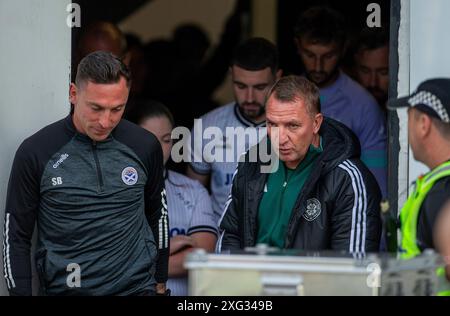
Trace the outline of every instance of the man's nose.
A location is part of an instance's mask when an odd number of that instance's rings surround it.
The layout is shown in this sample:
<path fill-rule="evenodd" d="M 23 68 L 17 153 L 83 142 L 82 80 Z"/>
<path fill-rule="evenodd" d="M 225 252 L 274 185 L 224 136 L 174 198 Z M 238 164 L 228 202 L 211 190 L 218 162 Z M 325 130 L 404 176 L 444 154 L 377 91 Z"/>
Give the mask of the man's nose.
<path fill-rule="evenodd" d="M 376 74 L 372 72 L 370 75 L 370 87 L 377 87 L 378 85 L 378 78 Z"/>
<path fill-rule="evenodd" d="M 248 88 L 246 92 L 246 102 L 249 103 L 253 103 L 254 101 L 254 92 L 252 88 Z"/>
<path fill-rule="evenodd" d="M 110 124 L 110 119 L 111 115 L 110 111 L 103 111 L 100 116 L 99 121 L 100 126 L 105 129 L 109 128 Z"/>
<path fill-rule="evenodd" d="M 278 146 L 274 147 L 281 147 L 286 143 L 288 139 L 285 132 L 282 130 L 284 129 L 277 126 L 275 127 L 270 127 L 268 131 L 269 131 L 269 135 L 272 143 L 275 145 L 277 144 Z"/>
<path fill-rule="evenodd" d="M 281 146 L 287 143 L 288 139 L 288 137 L 287 132 L 285 128 L 281 127 L 278 132 L 279 136 L 279 142 L 280 146 Z"/>
<path fill-rule="evenodd" d="M 315 71 L 318 72 L 322 72 L 323 70 L 323 64 L 324 62 L 322 58 L 315 58 Z"/>

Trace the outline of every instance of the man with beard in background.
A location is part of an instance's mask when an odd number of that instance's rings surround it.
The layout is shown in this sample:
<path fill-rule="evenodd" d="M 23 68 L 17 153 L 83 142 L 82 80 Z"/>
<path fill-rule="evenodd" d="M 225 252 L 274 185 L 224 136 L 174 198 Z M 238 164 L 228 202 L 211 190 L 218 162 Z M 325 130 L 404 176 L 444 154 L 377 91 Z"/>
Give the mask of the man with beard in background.
<path fill-rule="evenodd" d="M 320 98 L 323 115 L 339 121 L 351 129 L 359 139 L 361 146 L 361 159 L 375 176 L 385 198 L 387 194 L 387 156 L 386 152 L 387 142 L 385 123 L 385 118 L 375 99 L 361 86 L 340 70 L 339 66 L 345 51 L 347 39 L 345 21 L 341 14 L 329 7 L 312 7 L 301 14 L 295 28 L 295 40 L 298 54 L 304 66 L 305 76 L 320 88 Z"/>
<path fill-rule="evenodd" d="M 230 67 L 235 101 L 210 112 L 200 118 L 201 126 L 201 134 L 198 134 L 195 123 L 192 135 L 194 139 L 201 138 L 201 154 L 192 150 L 192 158 L 187 171 L 188 176 L 201 182 L 206 187 L 210 189 L 213 206 L 213 210 L 217 220 L 220 218 L 232 184 L 232 178 L 238 162 L 238 157 L 252 146 L 258 143 L 261 139 L 241 135 L 245 140 L 230 139 L 225 136 L 227 128 L 254 129 L 258 132 L 252 134 L 261 135 L 258 130 L 263 129 L 265 134 L 266 119 L 264 106 L 266 94 L 272 86 L 281 76 L 281 72 L 278 68 L 278 55 L 276 47 L 270 42 L 262 38 L 251 38 L 237 47 Z M 224 135 L 223 140 L 216 140 L 215 149 L 232 150 L 234 158 L 230 161 L 214 161 L 202 154 L 208 142 L 203 139 L 204 131 L 210 127 L 219 128 Z M 243 144 L 244 148 L 237 148 L 239 143 Z"/>
<path fill-rule="evenodd" d="M 389 35 L 386 29 L 382 28 L 367 28 L 361 31 L 356 47 L 354 57 L 354 69 L 355 79 L 372 94 L 379 104 L 382 110 L 386 112 L 386 102 L 388 99 L 389 77 Z"/>

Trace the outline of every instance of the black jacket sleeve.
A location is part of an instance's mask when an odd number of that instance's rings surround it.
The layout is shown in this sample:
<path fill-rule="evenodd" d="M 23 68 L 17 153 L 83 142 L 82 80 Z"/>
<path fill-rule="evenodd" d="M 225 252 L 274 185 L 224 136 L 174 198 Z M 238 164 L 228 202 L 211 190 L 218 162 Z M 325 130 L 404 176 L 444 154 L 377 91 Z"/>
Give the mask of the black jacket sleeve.
<path fill-rule="evenodd" d="M 352 253 L 356 253 L 363 254 L 367 252 L 378 252 L 381 234 L 381 226 L 380 209 L 381 193 L 374 177 L 360 161 L 352 160 L 348 160 L 338 166 L 335 172 L 334 177 L 335 188 L 337 188 L 334 209 L 331 219 L 331 248 L 334 250 L 343 250 Z"/>
<path fill-rule="evenodd" d="M 149 172 L 148 178 L 145 190 L 145 211 L 148 222 L 152 230 L 158 249 L 158 256 L 156 266 L 155 278 L 158 283 L 165 283 L 168 278 L 169 243 L 169 220 L 168 216 L 166 194 L 164 186 L 163 168 L 163 159 L 162 150 L 157 139 L 152 153 L 148 160 Z"/>
<path fill-rule="evenodd" d="M 15 156 L 9 180 L 6 202 L 4 229 L 3 258 L 4 258 L 4 273 L 7 285 L 10 295 L 32 295 L 31 276 L 31 265 L 30 256 L 31 242 L 39 205 L 39 183 L 40 175 L 38 169 L 38 163 L 29 153 L 24 142 L 19 148 Z"/>
<path fill-rule="evenodd" d="M 238 167 L 233 179 L 233 182 L 230 194 L 224 208 L 224 212 L 221 220 L 219 224 L 221 235 L 218 241 L 218 246 L 217 248 L 218 252 L 233 250 L 238 250 L 243 248 L 242 244 L 242 234 L 243 222 L 239 219 L 243 217 L 243 206 L 239 204 L 243 197 L 240 196 L 245 189 L 245 184 L 241 181 L 239 181 L 239 172 L 243 167 L 243 163 L 239 163 Z"/>

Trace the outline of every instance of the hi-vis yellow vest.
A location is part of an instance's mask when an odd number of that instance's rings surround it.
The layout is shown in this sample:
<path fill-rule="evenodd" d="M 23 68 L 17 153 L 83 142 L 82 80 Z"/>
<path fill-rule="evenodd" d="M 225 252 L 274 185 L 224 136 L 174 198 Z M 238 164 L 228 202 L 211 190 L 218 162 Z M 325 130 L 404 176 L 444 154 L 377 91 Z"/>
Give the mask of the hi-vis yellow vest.
<path fill-rule="evenodd" d="M 402 259 L 410 259 L 420 254 L 421 252 L 417 244 L 417 225 L 420 208 L 425 198 L 435 182 L 444 177 L 450 177 L 450 162 L 446 162 L 425 175 L 418 178 L 414 190 L 410 195 L 407 201 L 403 207 L 400 214 L 401 230 L 402 237 L 401 244 L 400 255 Z M 439 278 L 439 295 L 450 295 L 450 283 L 446 281 L 444 269 L 442 268 L 437 271 Z"/>

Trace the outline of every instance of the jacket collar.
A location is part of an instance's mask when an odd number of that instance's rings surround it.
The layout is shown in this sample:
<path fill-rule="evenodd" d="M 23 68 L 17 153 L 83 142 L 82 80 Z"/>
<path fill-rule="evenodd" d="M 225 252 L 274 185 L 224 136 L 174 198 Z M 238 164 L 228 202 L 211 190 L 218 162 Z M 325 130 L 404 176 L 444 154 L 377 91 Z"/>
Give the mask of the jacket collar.
<path fill-rule="evenodd" d="M 347 127 L 343 124 L 330 118 L 324 118 L 319 134 L 322 136 L 323 146 L 323 159 L 325 166 L 324 173 L 339 165 L 344 160 L 357 157 L 359 158 L 361 154 L 361 150 L 360 143 L 355 134 Z"/>
<path fill-rule="evenodd" d="M 73 118 L 72 114 L 70 114 L 64 119 L 65 123 L 66 130 L 78 140 L 89 143 L 97 143 L 91 139 L 88 135 L 84 134 L 81 133 L 77 131 L 75 126 L 73 122 Z M 103 141 L 101 143 L 107 142 L 113 139 L 112 134 L 115 131 L 113 130 L 109 136 Z"/>
<path fill-rule="evenodd" d="M 234 112 L 237 119 L 244 125 L 248 127 L 262 127 L 266 126 L 266 122 L 265 120 L 262 122 L 258 124 L 255 123 L 249 120 L 242 114 L 239 106 L 237 102 L 236 101 L 234 108 Z"/>

